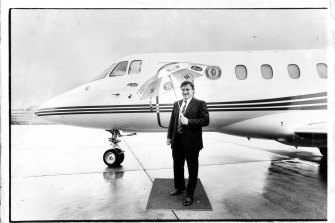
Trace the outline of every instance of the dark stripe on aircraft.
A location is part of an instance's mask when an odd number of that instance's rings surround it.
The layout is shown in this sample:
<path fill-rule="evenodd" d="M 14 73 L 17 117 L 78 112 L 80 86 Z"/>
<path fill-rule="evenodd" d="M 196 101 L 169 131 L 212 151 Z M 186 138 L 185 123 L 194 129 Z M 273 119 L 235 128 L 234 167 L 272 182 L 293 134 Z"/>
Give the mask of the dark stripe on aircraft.
<path fill-rule="evenodd" d="M 244 108 L 255 107 L 266 107 L 281 106 L 300 105 L 316 104 L 327 103 L 327 99 L 318 99 L 314 100 L 309 100 L 301 101 L 287 102 L 277 103 L 259 104 L 253 104 L 241 105 L 237 105 L 219 106 L 223 103 L 206 103 L 209 109 L 210 108 L 241 108 L 246 107 Z M 172 105 L 168 106 L 164 106 L 164 107 L 160 105 L 160 109 L 168 108 L 172 108 Z"/>
<path fill-rule="evenodd" d="M 253 108 L 237 109 L 233 108 L 221 109 L 212 109 L 208 108 L 209 112 L 227 111 L 267 111 L 272 110 L 270 111 L 277 110 L 322 110 L 327 109 L 327 105 L 321 105 L 317 106 L 311 106 L 293 107 L 287 107 L 269 108 Z M 171 112 L 172 110 L 172 109 L 170 110 L 160 110 L 160 112 Z"/>
<path fill-rule="evenodd" d="M 327 96 L 327 92 L 323 92 L 319 93 L 309 94 L 303 95 L 293 96 L 277 98 L 265 99 L 256 100 L 242 101 L 225 102 L 219 103 L 222 104 L 232 104 L 249 103 L 267 102 L 274 102 L 290 100 L 304 99 L 308 99 L 316 97 L 322 97 Z M 213 104 L 218 104 L 216 103 L 207 103 L 208 105 Z"/>
<path fill-rule="evenodd" d="M 218 109 L 241 108 L 239 109 L 258 108 L 262 107 L 271 108 L 282 107 L 284 106 L 288 108 L 292 108 L 294 107 L 289 107 L 287 106 L 298 105 L 310 105 L 310 106 L 318 104 L 327 103 L 327 99 L 318 99 L 320 100 L 300 101 L 296 102 L 276 103 L 267 104 L 245 105 L 241 105 L 219 106 L 208 106 L 208 109 L 211 110 L 215 111 Z M 89 112 L 87 113 L 94 112 L 105 112 L 103 111 L 110 113 L 125 112 L 129 111 L 130 112 L 157 112 L 156 106 L 151 107 L 153 108 L 127 108 L 129 109 L 122 108 L 106 109 L 108 108 L 98 109 L 77 109 L 61 110 L 39 111 L 35 114 L 40 115 L 50 113 L 58 113 Z M 172 106 L 167 106 L 169 107 L 159 107 L 159 111 L 170 110 L 172 110 Z"/>
<path fill-rule="evenodd" d="M 293 96 L 277 98 L 266 99 L 254 100 L 235 101 L 227 102 L 210 102 L 205 104 L 210 105 L 214 105 L 218 104 L 222 105 L 229 104 L 246 104 L 250 103 L 269 102 L 275 102 L 291 100 L 304 99 L 309 99 L 317 97 L 322 97 L 327 96 L 327 92 L 322 92 L 320 93 L 309 94 L 303 95 Z M 172 104 L 170 104 L 160 104 L 160 106 L 168 106 Z"/>
<path fill-rule="evenodd" d="M 156 112 L 156 109 L 152 110 L 136 110 L 138 111 L 130 110 L 126 110 L 120 111 L 110 110 L 104 111 L 106 110 L 100 111 L 102 110 L 92 111 L 78 111 L 74 110 L 66 112 L 46 112 L 36 113 L 37 116 L 41 116 L 62 115 L 70 115 L 91 114 L 115 114 L 136 113 L 151 113 Z M 246 109 L 240 108 L 241 109 L 233 108 L 224 108 L 214 109 L 208 108 L 209 112 L 233 111 L 263 111 L 284 110 L 318 110 L 327 109 L 327 105 L 320 105 L 318 106 L 308 106 L 292 107 L 260 108 L 244 108 Z M 173 110 L 171 109 L 160 109 L 159 112 L 170 112 Z"/>
<path fill-rule="evenodd" d="M 320 93 L 308 94 L 304 95 L 292 96 L 288 97 L 274 98 L 269 99 L 253 100 L 238 101 L 224 102 L 212 102 L 206 103 L 208 106 L 213 105 L 243 104 L 265 102 L 275 102 L 289 100 L 304 99 L 327 96 L 327 92 L 322 92 Z M 80 109 L 100 109 L 98 108 L 111 109 L 115 108 L 119 109 L 123 108 L 127 109 L 131 109 L 150 108 L 150 104 L 136 104 L 134 105 L 110 105 L 88 106 L 76 106 L 62 107 L 58 107 L 39 109 L 38 112 L 53 110 L 58 110 L 65 109 L 63 110 Z M 158 106 L 173 106 L 173 104 L 161 104 Z M 269 105 L 271 104 L 266 104 Z"/>
<path fill-rule="evenodd" d="M 138 104 L 136 105 L 107 105 L 89 106 L 75 106 L 63 107 L 59 107 L 47 108 L 39 109 L 39 111 L 43 111 L 55 109 L 59 110 L 62 109 L 81 109 L 100 108 L 130 108 L 145 107 L 150 108 L 150 104 Z"/>
<path fill-rule="evenodd" d="M 103 107 L 105 108 L 100 108 L 82 109 L 53 109 L 42 111 L 39 110 L 38 112 L 60 112 L 77 111 L 110 111 L 108 110 L 115 111 L 121 111 L 141 110 L 152 110 L 152 111 L 156 109 L 156 106 L 152 106 L 152 108 L 148 107 L 144 107 L 128 108 L 123 108 L 123 106 L 115 108 L 113 108 Z"/>
<path fill-rule="evenodd" d="M 40 115 L 54 113 L 70 113 L 77 112 L 75 113 L 82 112 L 104 112 L 113 113 L 129 111 L 136 112 L 140 111 L 149 112 L 155 112 L 157 111 L 156 106 L 139 108 L 139 107 L 130 108 L 116 107 L 114 105 L 114 108 L 103 108 L 103 107 L 99 109 L 95 108 L 87 109 L 53 109 L 42 111 L 38 111 L 37 110 L 36 115 Z M 235 105 L 223 106 L 219 106 L 217 102 L 217 105 L 213 106 L 214 105 L 209 105 L 208 108 L 209 110 L 214 109 L 238 108 L 254 108 L 267 107 L 267 108 L 276 106 L 280 106 L 305 105 L 314 105 L 318 104 L 327 103 L 327 99 L 318 99 L 314 100 L 311 100 L 291 102 L 275 103 L 263 104 L 259 104 L 251 105 L 253 104 L 245 105 Z M 159 109 L 161 111 L 168 109 L 168 110 L 172 110 L 172 105 L 168 106 L 160 106 Z M 290 108 L 292 107 L 287 107 Z"/>

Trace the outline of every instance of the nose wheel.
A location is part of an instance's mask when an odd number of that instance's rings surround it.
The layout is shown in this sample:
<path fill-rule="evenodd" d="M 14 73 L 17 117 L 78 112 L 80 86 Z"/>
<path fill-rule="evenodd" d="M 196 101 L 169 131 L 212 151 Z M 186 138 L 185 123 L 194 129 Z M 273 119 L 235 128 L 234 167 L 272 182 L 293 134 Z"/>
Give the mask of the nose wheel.
<path fill-rule="evenodd" d="M 118 148 L 114 148 L 116 149 L 110 149 L 106 151 L 105 152 L 103 156 L 103 160 L 106 165 L 110 167 L 116 167 L 120 165 L 123 162 L 124 158 L 124 151 Z"/>

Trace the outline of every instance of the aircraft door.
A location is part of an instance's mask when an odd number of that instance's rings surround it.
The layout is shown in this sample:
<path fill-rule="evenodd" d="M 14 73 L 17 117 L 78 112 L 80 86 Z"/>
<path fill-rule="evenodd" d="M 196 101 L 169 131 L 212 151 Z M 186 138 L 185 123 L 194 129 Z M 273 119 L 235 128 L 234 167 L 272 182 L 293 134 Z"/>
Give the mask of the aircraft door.
<path fill-rule="evenodd" d="M 191 81 L 204 75 L 204 71 L 207 65 L 199 64 L 195 64 L 187 62 L 171 62 L 161 67 L 157 72 L 157 76 L 160 80 L 159 95 L 156 99 L 157 107 L 157 113 L 158 123 L 163 129 L 168 127 L 173 107 L 175 101 L 182 99 L 181 91 L 179 87 L 182 82 L 187 81 Z"/>
<path fill-rule="evenodd" d="M 164 128 L 168 128 L 171 115 L 173 107 L 175 101 L 180 100 L 181 100 L 181 92 L 179 88 L 174 91 L 176 91 L 177 99 L 173 91 L 170 92 L 159 96 L 160 97 L 156 97 L 156 105 L 158 109 L 157 112 L 158 123 L 160 127 Z"/>

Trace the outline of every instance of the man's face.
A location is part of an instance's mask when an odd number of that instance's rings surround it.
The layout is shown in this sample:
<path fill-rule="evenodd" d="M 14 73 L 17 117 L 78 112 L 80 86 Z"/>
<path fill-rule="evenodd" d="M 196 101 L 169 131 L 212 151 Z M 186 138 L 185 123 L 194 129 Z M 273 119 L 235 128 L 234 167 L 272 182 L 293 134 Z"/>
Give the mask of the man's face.
<path fill-rule="evenodd" d="M 194 91 L 190 85 L 186 85 L 181 87 L 182 95 L 184 99 L 188 99 L 192 97 L 193 97 Z"/>

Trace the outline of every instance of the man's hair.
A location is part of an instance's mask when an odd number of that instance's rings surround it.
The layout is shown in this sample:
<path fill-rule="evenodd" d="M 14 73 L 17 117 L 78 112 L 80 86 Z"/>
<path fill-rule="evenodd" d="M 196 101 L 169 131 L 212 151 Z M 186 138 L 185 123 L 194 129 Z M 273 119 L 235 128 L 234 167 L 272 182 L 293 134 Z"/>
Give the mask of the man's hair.
<path fill-rule="evenodd" d="M 180 88 L 184 86 L 189 85 L 190 85 L 193 91 L 195 88 L 193 83 L 189 81 L 184 81 L 183 83 L 182 81 Z"/>

